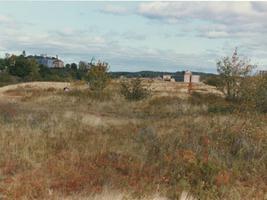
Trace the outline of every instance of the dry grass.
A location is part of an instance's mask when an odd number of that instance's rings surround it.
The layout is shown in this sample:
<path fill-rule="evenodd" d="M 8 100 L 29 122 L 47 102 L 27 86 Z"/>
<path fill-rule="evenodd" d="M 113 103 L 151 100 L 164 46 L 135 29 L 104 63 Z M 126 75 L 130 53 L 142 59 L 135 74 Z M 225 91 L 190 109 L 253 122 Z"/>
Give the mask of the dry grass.
<path fill-rule="evenodd" d="M 63 92 L 64 83 L 55 86 L 38 83 L 41 87 L 26 86 L 1 88 L 0 107 L 0 199 L 119 199 L 178 199 L 186 194 L 182 191 L 188 191 L 195 196 L 201 199 L 262 199 L 266 198 L 267 186 L 266 168 L 267 158 L 266 115 L 253 113 L 249 116 L 242 113 L 210 113 L 208 108 L 219 100 L 209 102 L 203 97 L 193 95 L 191 100 L 187 93 L 181 90 L 185 88 L 184 84 L 173 86 L 181 89 L 171 95 L 160 95 L 161 88 L 157 84 L 176 84 L 163 82 L 157 83 L 150 97 L 138 102 L 128 102 L 121 97 L 118 92 L 117 83 L 113 82 L 99 100 L 78 83 L 71 85 L 72 90 L 67 93 Z M 10 96 L 18 93 L 21 98 Z"/>

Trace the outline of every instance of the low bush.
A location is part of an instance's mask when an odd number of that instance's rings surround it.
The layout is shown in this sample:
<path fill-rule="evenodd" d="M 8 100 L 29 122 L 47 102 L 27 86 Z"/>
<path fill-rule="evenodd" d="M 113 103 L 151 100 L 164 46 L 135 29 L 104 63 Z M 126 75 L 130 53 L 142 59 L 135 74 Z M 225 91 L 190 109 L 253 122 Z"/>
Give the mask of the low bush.
<path fill-rule="evenodd" d="M 189 98 L 189 103 L 193 105 L 211 104 L 212 104 L 220 102 L 225 102 L 224 98 L 215 94 L 210 94 L 212 93 L 205 94 L 197 92 L 193 92 Z"/>
<path fill-rule="evenodd" d="M 149 90 L 142 84 L 142 80 L 138 78 L 134 79 L 130 79 L 132 80 L 130 82 L 124 81 L 120 83 L 120 91 L 121 95 L 122 95 L 128 100 L 136 101 L 141 100 L 147 97 L 149 93 Z"/>
<path fill-rule="evenodd" d="M 9 73 L 5 72 L 0 72 L 0 87 L 3 86 L 7 85 L 12 84 L 18 83 L 20 80 L 18 77 L 10 75 Z"/>
<path fill-rule="evenodd" d="M 267 113 L 267 75 L 263 76 L 259 76 L 249 77 L 243 80 L 241 86 L 240 98 L 239 101 L 243 108 L 247 110 L 260 112 Z"/>
<path fill-rule="evenodd" d="M 236 110 L 236 106 L 230 103 L 218 103 L 216 104 L 216 103 L 208 106 L 208 112 L 211 113 L 222 113 L 220 114 L 232 113 Z"/>
<path fill-rule="evenodd" d="M 221 83 L 221 81 L 219 77 L 214 75 L 215 76 L 212 76 L 205 78 L 203 82 L 208 85 L 215 86 L 215 87 L 219 87 Z"/>

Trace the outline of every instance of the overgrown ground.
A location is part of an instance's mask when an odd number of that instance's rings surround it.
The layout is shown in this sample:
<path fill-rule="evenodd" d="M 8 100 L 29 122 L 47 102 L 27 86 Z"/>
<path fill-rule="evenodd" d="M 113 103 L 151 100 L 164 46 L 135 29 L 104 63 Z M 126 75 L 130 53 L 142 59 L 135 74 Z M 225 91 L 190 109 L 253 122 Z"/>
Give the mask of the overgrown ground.
<path fill-rule="evenodd" d="M 0 199 L 77 199 L 96 198 L 97 195 L 104 194 L 111 199 L 115 192 L 120 199 L 129 199 L 153 196 L 155 194 L 171 199 L 178 199 L 183 191 L 188 191 L 198 199 L 267 199 L 267 115 L 252 112 L 248 113 L 225 101 L 219 96 L 215 96 L 216 91 L 203 85 L 198 88 L 198 92 L 189 96 L 186 92 L 186 87 L 182 84 L 159 82 L 152 83 L 152 94 L 147 99 L 136 102 L 130 102 L 125 100 L 119 95 L 117 82 L 113 82 L 98 100 L 93 93 L 76 84 L 68 94 L 51 86 L 42 89 L 28 86 L 2 91 L 0 95 Z"/>

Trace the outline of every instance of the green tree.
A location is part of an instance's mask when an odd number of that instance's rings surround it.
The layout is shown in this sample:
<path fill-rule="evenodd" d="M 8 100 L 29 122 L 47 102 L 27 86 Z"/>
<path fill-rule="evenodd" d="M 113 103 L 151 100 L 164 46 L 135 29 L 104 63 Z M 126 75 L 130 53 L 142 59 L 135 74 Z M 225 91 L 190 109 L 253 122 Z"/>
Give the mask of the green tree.
<path fill-rule="evenodd" d="M 227 99 L 235 100 L 239 98 L 241 82 L 242 82 L 243 78 L 249 76 L 254 68 L 257 66 L 250 64 L 250 60 L 244 59 L 239 58 L 238 53 L 237 55 L 237 50 L 236 48 L 231 58 L 230 57 L 226 57 L 221 60 L 217 62 L 217 70 L 219 74 L 219 78 L 221 83 L 218 87 L 225 95 Z"/>
<path fill-rule="evenodd" d="M 242 104 L 242 108 L 247 108 L 254 111 L 256 110 L 262 112 L 267 112 L 267 75 L 258 75 L 251 77 L 247 77 L 246 79 L 242 81 L 240 96 L 241 102 Z"/>
<path fill-rule="evenodd" d="M 78 68 L 76 63 L 71 63 L 70 68 L 73 70 L 77 70 L 77 68 Z"/>
<path fill-rule="evenodd" d="M 0 58 L 0 71 L 5 70 L 7 64 L 5 59 Z"/>
<path fill-rule="evenodd" d="M 68 62 L 65 66 L 66 69 L 70 69 L 71 67 L 71 66 Z"/>
<path fill-rule="evenodd" d="M 39 66 L 35 59 L 25 58 L 27 57 L 21 56 L 12 56 L 8 59 L 9 61 L 8 70 L 11 75 L 17 76 L 23 79 L 26 79 L 33 80 L 39 77 Z"/>

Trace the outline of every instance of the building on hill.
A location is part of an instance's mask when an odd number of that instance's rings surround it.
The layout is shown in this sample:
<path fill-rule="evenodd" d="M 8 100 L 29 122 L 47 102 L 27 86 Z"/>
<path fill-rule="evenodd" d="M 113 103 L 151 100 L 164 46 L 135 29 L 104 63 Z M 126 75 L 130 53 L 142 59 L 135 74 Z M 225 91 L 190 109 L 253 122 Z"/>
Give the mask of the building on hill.
<path fill-rule="evenodd" d="M 191 83 L 189 82 L 195 83 L 199 83 L 200 81 L 200 76 L 198 75 L 193 75 L 191 71 L 186 71 L 184 74 L 184 82 L 187 83 Z"/>
<path fill-rule="evenodd" d="M 36 60 L 38 63 L 38 64 L 42 65 L 40 64 L 47 66 L 49 68 L 63 68 L 64 66 L 64 62 L 62 60 L 58 59 L 58 56 L 54 57 L 49 57 L 45 54 L 41 54 L 40 56 L 35 55 L 33 56 L 28 56 L 28 58 L 32 58 Z"/>

